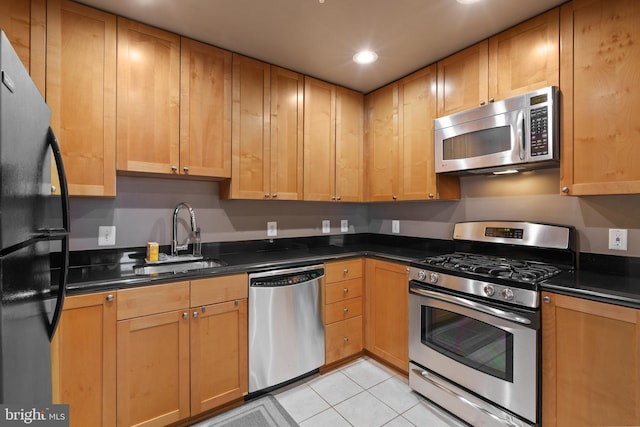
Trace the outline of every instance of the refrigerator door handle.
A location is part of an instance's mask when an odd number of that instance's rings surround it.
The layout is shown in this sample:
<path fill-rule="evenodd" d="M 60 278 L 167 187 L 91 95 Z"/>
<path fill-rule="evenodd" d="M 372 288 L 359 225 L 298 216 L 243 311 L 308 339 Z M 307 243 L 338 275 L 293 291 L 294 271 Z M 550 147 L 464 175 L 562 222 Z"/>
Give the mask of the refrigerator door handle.
<path fill-rule="evenodd" d="M 52 339 L 61 316 L 66 289 L 68 272 L 69 258 L 69 234 L 70 229 L 69 222 L 70 222 L 68 188 L 62 158 L 60 147 L 54 134 L 51 128 L 49 128 L 47 138 L 48 141 L 51 146 L 58 174 L 60 185 L 63 230 L 51 230 L 48 234 L 53 238 L 56 234 L 61 241 L 62 250 L 57 299 L 51 322 L 49 326 L 49 338 Z"/>

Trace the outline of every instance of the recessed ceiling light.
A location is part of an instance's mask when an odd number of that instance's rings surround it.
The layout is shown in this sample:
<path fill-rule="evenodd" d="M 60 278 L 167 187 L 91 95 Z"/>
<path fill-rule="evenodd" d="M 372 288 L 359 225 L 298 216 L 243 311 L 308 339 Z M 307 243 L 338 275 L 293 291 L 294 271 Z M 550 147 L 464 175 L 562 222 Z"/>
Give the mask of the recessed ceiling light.
<path fill-rule="evenodd" d="M 364 50 L 357 53 L 353 56 L 353 61 L 360 64 L 369 64 L 374 62 L 377 60 L 378 56 L 375 52 L 367 50 Z"/>

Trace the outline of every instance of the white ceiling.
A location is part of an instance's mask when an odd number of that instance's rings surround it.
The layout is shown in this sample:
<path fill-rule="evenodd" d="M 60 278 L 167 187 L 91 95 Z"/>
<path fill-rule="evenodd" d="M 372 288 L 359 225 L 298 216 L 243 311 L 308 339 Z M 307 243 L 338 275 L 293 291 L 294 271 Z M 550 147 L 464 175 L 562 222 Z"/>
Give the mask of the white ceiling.
<path fill-rule="evenodd" d="M 366 93 L 406 75 L 476 42 L 560 4 L 566 0 L 484 0 L 477 4 L 463 5 L 454 0 L 324 0 L 324 4 L 318 0 L 79 0 L 83 3 L 267 62 Z M 353 63 L 352 57 L 356 51 L 364 48 L 375 50 L 379 56 L 378 62 L 366 66 Z"/>

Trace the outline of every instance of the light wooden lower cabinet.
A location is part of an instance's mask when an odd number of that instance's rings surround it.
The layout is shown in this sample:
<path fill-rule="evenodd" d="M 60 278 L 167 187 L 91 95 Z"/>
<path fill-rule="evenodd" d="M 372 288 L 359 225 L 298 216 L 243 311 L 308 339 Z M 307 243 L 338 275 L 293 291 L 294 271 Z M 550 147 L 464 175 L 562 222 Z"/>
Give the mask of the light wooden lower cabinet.
<path fill-rule="evenodd" d="M 363 348 L 363 318 L 362 314 L 363 306 L 362 296 L 363 286 L 363 260 L 361 258 L 325 263 L 325 285 L 323 290 L 325 335 L 325 364 L 330 364 L 360 353 Z"/>
<path fill-rule="evenodd" d="M 542 316 L 542 418 L 544 427 L 555 426 L 617 425 L 640 425 L 640 310 L 550 293 L 543 293 Z"/>
<path fill-rule="evenodd" d="M 408 279 L 406 265 L 397 264 L 374 259 L 366 259 L 365 280 L 365 349 L 404 372 L 408 372 Z"/>
<path fill-rule="evenodd" d="M 116 423 L 116 294 L 108 292 L 66 297 L 63 313 L 51 346 L 53 397 L 53 403 L 69 404 L 69 426 L 74 427 L 96 426 L 113 427 Z"/>

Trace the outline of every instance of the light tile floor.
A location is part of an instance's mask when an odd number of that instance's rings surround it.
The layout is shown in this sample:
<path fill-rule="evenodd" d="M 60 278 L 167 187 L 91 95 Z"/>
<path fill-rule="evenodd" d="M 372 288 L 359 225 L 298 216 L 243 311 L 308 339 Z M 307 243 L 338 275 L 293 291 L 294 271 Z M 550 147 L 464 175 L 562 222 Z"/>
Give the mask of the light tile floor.
<path fill-rule="evenodd" d="M 316 375 L 273 392 L 275 397 L 301 427 L 361 427 L 375 427 L 379 426 L 394 427 L 437 427 L 466 426 L 463 422 L 457 420 L 409 388 L 407 379 L 401 375 L 370 358 L 364 357 L 323 375 Z"/>

